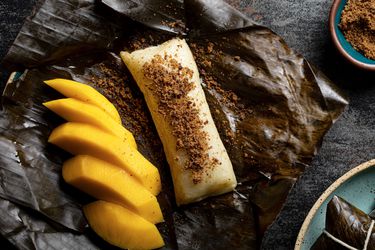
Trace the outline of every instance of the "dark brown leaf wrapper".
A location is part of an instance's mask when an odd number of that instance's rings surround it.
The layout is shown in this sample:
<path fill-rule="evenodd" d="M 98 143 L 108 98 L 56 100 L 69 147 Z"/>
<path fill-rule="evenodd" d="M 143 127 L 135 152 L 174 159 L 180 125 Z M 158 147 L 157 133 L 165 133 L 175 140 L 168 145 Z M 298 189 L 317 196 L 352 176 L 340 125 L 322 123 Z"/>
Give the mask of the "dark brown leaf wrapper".
<path fill-rule="evenodd" d="M 0 120 L 0 148 L 1 183 L 0 196 L 5 199 L 1 215 L 9 217 L 9 222 L 1 221 L 1 232 L 12 243 L 25 249 L 39 248 L 37 244 L 59 247 L 69 241 L 69 248 L 78 249 L 109 248 L 89 231 L 80 208 L 91 199 L 66 185 L 61 178 L 61 163 L 70 156 L 46 142 L 51 130 L 63 121 L 40 105 L 43 101 L 55 99 L 60 96 L 43 84 L 43 80 L 59 77 L 68 78 L 91 84 L 110 99 L 120 111 L 125 126 L 134 133 L 141 152 L 159 168 L 164 188 L 159 198 L 166 221 L 158 226 L 169 249 L 256 249 L 259 245 L 262 233 L 278 214 L 290 189 L 314 156 L 324 135 L 348 102 L 323 74 L 310 66 L 307 61 L 290 49 L 281 38 L 265 27 L 259 26 L 223 2 L 206 0 L 172 1 L 143 1 L 102 1 L 115 11 L 94 1 L 72 0 L 47 0 L 41 2 L 25 24 L 4 61 L 8 68 L 32 68 L 19 79 L 8 85 L 2 98 L 3 108 Z M 239 184 L 235 192 L 179 208 L 175 205 L 170 175 L 156 131 L 140 92 L 118 56 L 120 50 L 133 50 L 138 41 L 142 41 L 141 47 L 161 43 L 176 35 L 186 33 L 203 78 L 203 85 L 211 111 L 234 166 Z M 35 223 L 51 230 L 52 234 L 43 234 L 43 230 L 38 230 L 38 241 L 34 240 L 35 232 L 29 229 Z M 29 223 L 20 227 L 18 217 L 21 212 Z M 64 6 L 70 7 L 71 16 L 60 9 Z M 21 239 L 11 236 L 21 234 Z M 182 12 L 188 14 L 179 19 Z"/>
<path fill-rule="evenodd" d="M 369 215 L 371 218 L 375 219 L 375 208 Z"/>
<path fill-rule="evenodd" d="M 335 237 L 355 248 L 359 249 L 363 249 L 367 234 L 369 228 L 372 220 L 371 217 L 349 203 L 340 197 L 334 196 L 327 206 L 326 223 L 326 231 Z M 313 245 L 312 250 L 328 250 L 332 249 L 339 250 L 346 250 L 347 248 L 329 238 L 324 232 Z M 367 249 L 370 250 L 375 250 L 375 227 L 371 234 Z"/>

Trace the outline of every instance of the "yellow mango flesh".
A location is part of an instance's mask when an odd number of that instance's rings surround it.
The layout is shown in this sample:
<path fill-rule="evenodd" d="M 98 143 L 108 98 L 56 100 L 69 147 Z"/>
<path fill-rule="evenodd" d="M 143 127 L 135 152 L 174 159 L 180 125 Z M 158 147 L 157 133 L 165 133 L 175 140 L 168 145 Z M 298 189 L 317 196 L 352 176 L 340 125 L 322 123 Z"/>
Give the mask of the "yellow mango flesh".
<path fill-rule="evenodd" d="M 133 176 L 148 190 L 154 195 L 156 195 L 160 192 L 161 188 L 160 176 L 157 168 L 153 165 L 141 154 L 133 147 L 112 135 L 105 132 L 94 126 L 81 123 L 67 122 L 53 130 L 48 140 L 51 143 L 69 152 L 74 155 L 90 155 L 113 164 L 124 169 Z"/>
<path fill-rule="evenodd" d="M 105 97 L 92 87 L 85 84 L 70 80 L 57 78 L 52 80 L 44 81 L 46 84 L 62 94 L 67 97 L 74 98 L 82 101 L 88 103 L 92 104 L 100 108 L 107 113 L 118 123 L 121 124 L 121 120 L 120 116 L 118 112 L 112 103 Z"/>
<path fill-rule="evenodd" d="M 137 147 L 135 140 L 132 134 L 120 124 L 114 121 L 108 114 L 98 107 L 73 98 L 65 98 L 51 101 L 43 103 L 43 105 L 66 120 L 72 122 L 77 122 L 90 124 L 98 127 L 112 134 L 120 139 L 129 143 L 135 148 Z"/>
<path fill-rule="evenodd" d="M 63 165 L 63 177 L 66 182 L 86 193 L 98 199 L 123 205 L 152 223 L 158 223 L 163 221 L 163 216 L 156 197 L 152 194 L 127 172 L 120 168 L 91 156 L 83 155 L 79 155 L 67 161 Z"/>
<path fill-rule="evenodd" d="M 164 242 L 156 226 L 133 212 L 119 205 L 103 201 L 97 201 L 84 206 L 83 209 L 84 213 L 92 229 L 101 237 L 106 241 L 118 247 L 125 249 L 154 249 L 164 246 Z"/>

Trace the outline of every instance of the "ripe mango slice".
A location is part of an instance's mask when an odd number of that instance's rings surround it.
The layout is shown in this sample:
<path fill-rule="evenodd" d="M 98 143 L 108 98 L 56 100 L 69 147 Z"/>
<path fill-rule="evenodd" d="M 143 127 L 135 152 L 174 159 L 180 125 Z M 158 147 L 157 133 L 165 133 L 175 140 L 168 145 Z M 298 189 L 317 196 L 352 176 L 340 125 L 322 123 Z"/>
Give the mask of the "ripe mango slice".
<path fill-rule="evenodd" d="M 113 164 L 124 169 L 130 174 L 134 176 L 142 185 L 154 195 L 156 195 L 160 192 L 161 188 L 160 176 L 157 168 L 153 165 L 141 154 L 133 147 L 112 135 L 105 132 L 94 126 L 82 123 L 68 122 L 53 130 L 48 140 L 51 143 L 69 152 L 74 155 L 90 155 Z"/>
<path fill-rule="evenodd" d="M 52 80 L 44 81 L 47 85 L 53 88 L 57 91 L 64 95 L 64 96 L 73 98 L 95 105 L 103 110 L 111 116 L 117 123 L 121 124 L 121 119 L 119 114 L 113 104 L 106 98 L 96 90 L 92 87 L 85 84 L 70 80 L 57 78 Z"/>
<path fill-rule="evenodd" d="M 116 204 L 103 201 L 97 201 L 84 206 L 83 209 L 84 213 L 92 229 L 101 237 L 106 241 L 114 245 L 124 249 L 154 249 L 164 246 L 164 242 L 156 226 L 138 215 L 123 207 Z"/>
<path fill-rule="evenodd" d="M 134 178 L 128 173 L 122 169 L 111 164 L 88 155 L 78 155 L 69 160 L 64 163 L 62 171 L 64 180 L 69 184 L 98 199 L 123 205 L 152 223 L 158 223 L 163 221 L 163 216 L 156 197 L 153 195 Z"/>
<path fill-rule="evenodd" d="M 65 98 L 51 101 L 43 103 L 43 105 L 63 118 L 68 121 L 75 122 L 85 123 L 93 125 L 98 127 L 110 133 L 124 141 L 129 142 L 134 148 L 138 148 L 137 147 L 135 140 L 132 134 L 120 124 L 116 122 L 105 112 L 101 109 L 96 106 L 87 103 L 73 98 Z"/>

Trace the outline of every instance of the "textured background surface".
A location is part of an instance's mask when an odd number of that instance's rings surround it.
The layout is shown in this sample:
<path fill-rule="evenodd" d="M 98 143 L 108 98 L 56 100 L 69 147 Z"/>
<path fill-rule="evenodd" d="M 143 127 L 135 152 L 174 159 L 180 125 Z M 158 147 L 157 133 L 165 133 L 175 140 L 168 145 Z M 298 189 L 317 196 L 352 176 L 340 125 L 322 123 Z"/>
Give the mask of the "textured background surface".
<path fill-rule="evenodd" d="M 322 147 L 317 156 L 293 189 L 280 216 L 265 236 L 263 244 L 263 249 L 292 249 L 300 227 L 307 213 L 315 201 L 320 195 L 331 183 L 345 172 L 363 162 L 375 157 L 375 74 L 360 71 L 345 63 L 337 54 L 330 41 L 327 23 L 331 0 L 228 0 L 228 2 L 262 24 L 266 25 L 282 36 L 292 48 L 301 53 L 309 60 L 323 70 L 334 82 L 348 93 L 351 103 L 346 111 L 325 137 Z M 0 0 L 0 58 L 2 58 L 17 34 L 25 18 L 30 12 L 35 0 Z M 2 77 L 1 84 L 6 79 L 6 72 Z"/>

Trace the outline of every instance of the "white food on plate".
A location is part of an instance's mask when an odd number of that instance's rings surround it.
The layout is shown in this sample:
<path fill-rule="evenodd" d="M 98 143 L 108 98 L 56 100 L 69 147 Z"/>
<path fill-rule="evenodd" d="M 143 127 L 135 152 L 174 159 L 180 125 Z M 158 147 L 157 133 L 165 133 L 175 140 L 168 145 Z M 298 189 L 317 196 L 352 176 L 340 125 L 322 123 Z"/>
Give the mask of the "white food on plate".
<path fill-rule="evenodd" d="M 185 204 L 201 200 L 207 197 L 226 193 L 231 191 L 235 188 L 237 184 L 232 165 L 226 150 L 220 138 L 216 127 L 213 121 L 200 81 L 198 70 L 192 54 L 187 44 L 183 39 L 175 38 L 160 45 L 147 48 L 142 50 L 138 50 L 131 53 L 125 52 L 121 52 L 121 56 L 144 95 L 145 99 L 162 142 L 168 163 L 169 163 L 174 185 L 176 200 L 178 205 Z M 155 83 L 151 79 L 146 77 L 143 69 L 146 62 L 150 64 L 157 54 L 163 58 L 167 55 L 174 59 L 183 67 L 189 68 L 193 73 L 189 83 L 194 85 L 187 95 L 191 101 L 195 104 L 198 110 L 198 115 L 200 120 L 205 122 L 202 129 L 207 135 L 207 141 L 208 145 L 207 152 L 210 159 L 216 159 L 219 161 L 208 161 L 203 173 L 199 182 L 193 182 L 192 170 L 184 168 L 188 160 L 187 151 L 176 147 L 178 138 L 173 135 L 171 124 L 171 117 L 167 114 L 165 118 L 158 110 L 159 99 L 148 86 L 152 86 Z M 168 69 L 168 63 L 165 67 Z"/>

